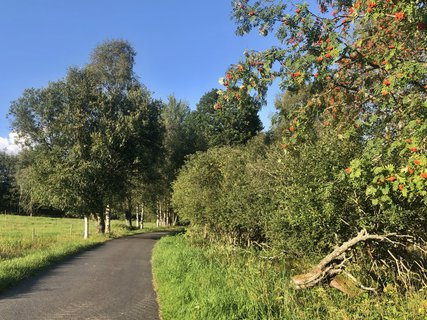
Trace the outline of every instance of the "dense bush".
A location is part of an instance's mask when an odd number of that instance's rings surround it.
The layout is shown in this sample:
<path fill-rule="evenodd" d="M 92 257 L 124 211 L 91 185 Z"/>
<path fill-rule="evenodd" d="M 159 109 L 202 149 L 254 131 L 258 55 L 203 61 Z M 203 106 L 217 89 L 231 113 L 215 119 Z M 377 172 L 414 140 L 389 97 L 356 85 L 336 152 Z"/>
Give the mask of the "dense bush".
<path fill-rule="evenodd" d="M 253 179 L 257 173 L 252 165 L 262 158 L 264 153 L 263 147 L 255 142 L 252 147 L 246 149 L 242 147 L 231 147 L 213 148 L 204 153 L 199 153 L 191 157 L 180 173 L 179 177 L 174 184 L 173 205 L 183 219 L 188 219 L 196 227 L 203 227 L 206 237 L 215 238 L 237 244 L 252 241 L 258 241 L 263 238 L 262 217 L 269 212 L 268 206 L 264 205 L 261 195 L 257 193 L 259 189 L 256 185 L 257 181 Z M 249 151 L 257 150 L 256 154 Z"/>
<path fill-rule="evenodd" d="M 367 169 L 357 168 L 355 163 L 360 154 L 369 152 L 370 142 L 356 134 L 337 137 L 329 128 L 317 129 L 317 137 L 291 148 L 275 143 L 267 147 L 261 136 L 245 146 L 216 148 L 195 155 L 188 160 L 174 184 L 173 205 L 182 217 L 189 220 L 193 226 L 192 233 L 203 232 L 204 237 L 212 241 L 245 246 L 268 247 L 294 257 L 315 257 L 330 252 L 333 248 L 356 235 L 361 229 L 366 228 L 370 233 L 385 234 L 392 232 L 414 236 L 418 239 L 427 237 L 426 208 L 421 199 L 404 198 L 398 188 L 388 187 L 388 203 L 375 203 L 367 189 L 373 178 Z M 425 263 L 425 258 L 420 251 L 415 253 L 400 246 L 384 244 L 373 250 L 363 245 L 358 252 L 359 262 L 367 255 L 373 259 L 363 263 L 366 269 L 380 260 L 395 268 L 393 258 L 388 252 L 407 258 L 412 271 L 419 272 L 415 260 L 421 265 Z M 351 162 L 353 167 L 347 167 Z"/>

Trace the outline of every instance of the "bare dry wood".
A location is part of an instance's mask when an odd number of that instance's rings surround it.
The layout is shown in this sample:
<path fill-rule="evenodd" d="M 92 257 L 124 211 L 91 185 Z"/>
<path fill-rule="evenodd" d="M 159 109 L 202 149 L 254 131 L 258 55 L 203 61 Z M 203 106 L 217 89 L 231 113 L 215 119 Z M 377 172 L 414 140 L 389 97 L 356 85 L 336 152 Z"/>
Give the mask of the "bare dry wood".
<path fill-rule="evenodd" d="M 413 237 L 405 235 L 398 235 L 394 233 L 383 235 L 370 234 L 364 229 L 357 234 L 357 236 L 345 242 L 340 246 L 336 248 L 329 254 L 325 257 L 314 267 L 305 273 L 292 277 L 292 281 L 296 288 L 300 289 L 312 287 L 313 286 L 324 280 L 331 280 L 331 286 L 335 287 L 341 291 L 348 294 L 349 290 L 348 288 L 344 288 L 345 286 L 343 281 L 339 281 L 339 278 L 334 281 L 334 277 L 335 277 L 343 272 L 346 262 L 352 258 L 345 255 L 353 247 L 358 243 L 373 240 L 381 242 L 384 241 L 397 245 L 401 245 L 400 242 L 391 240 L 390 237 L 404 238 L 409 239 Z M 358 282 L 354 278 L 351 285 L 353 285 Z M 358 284 L 359 287 L 363 289 L 362 285 Z M 349 283 L 349 278 L 347 277 L 347 283 Z"/>

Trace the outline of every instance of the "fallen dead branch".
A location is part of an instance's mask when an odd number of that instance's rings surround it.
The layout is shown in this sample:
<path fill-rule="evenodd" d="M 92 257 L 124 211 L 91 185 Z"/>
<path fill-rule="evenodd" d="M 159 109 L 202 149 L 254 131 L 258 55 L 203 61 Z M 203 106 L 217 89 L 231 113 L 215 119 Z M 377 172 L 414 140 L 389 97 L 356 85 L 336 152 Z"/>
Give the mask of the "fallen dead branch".
<path fill-rule="evenodd" d="M 386 242 L 395 246 L 407 246 L 403 242 L 410 243 L 414 242 L 414 237 L 407 235 L 399 235 L 395 233 L 391 233 L 384 235 L 369 234 L 364 228 L 354 237 L 335 249 L 318 263 L 315 267 L 311 268 L 308 272 L 292 277 L 292 281 L 296 288 L 302 289 L 311 287 L 327 279 L 331 286 L 351 296 L 358 294 L 357 288 L 361 290 L 375 291 L 375 289 L 365 287 L 351 275 L 348 273 L 341 275 L 345 268 L 346 264 L 352 257 L 347 255 L 353 247 L 359 243 L 369 241 Z M 399 273 L 405 272 L 410 273 L 409 269 L 404 266 L 402 271 L 402 263 L 397 264 Z M 398 259 L 388 250 L 390 255 L 394 261 L 398 262 Z"/>

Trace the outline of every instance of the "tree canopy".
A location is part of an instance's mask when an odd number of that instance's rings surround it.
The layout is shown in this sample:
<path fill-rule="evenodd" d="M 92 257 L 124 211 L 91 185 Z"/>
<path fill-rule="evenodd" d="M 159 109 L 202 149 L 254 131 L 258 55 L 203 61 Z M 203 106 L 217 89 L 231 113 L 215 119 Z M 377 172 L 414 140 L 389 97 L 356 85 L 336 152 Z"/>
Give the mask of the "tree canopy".
<path fill-rule="evenodd" d="M 310 99 L 287 114 L 288 129 L 283 136 L 283 145 L 293 147 L 306 139 L 314 124 L 333 127 L 338 138 L 346 136 L 363 136 L 366 143 L 364 152 L 349 162 L 347 172 L 357 185 L 363 179 L 367 193 L 375 204 L 390 204 L 394 201 L 388 194 L 397 193 L 410 201 L 420 199 L 427 201 L 426 179 L 427 171 L 426 70 L 425 65 L 426 49 L 426 2 L 421 0 L 389 1 L 320 1 L 317 9 L 302 2 L 295 4 L 278 1 L 233 1 L 233 16 L 237 25 L 237 34 L 243 35 L 256 28 L 263 37 L 274 33 L 278 45 L 262 52 L 248 51 L 240 62 L 231 66 L 222 80 L 226 88 L 221 97 L 222 101 L 238 103 L 243 97 L 252 95 L 263 102 L 269 85 L 279 78 L 281 87 L 289 92 L 298 92 L 310 84 Z"/>
<path fill-rule="evenodd" d="M 12 103 L 10 112 L 13 117 L 13 126 L 33 156 L 33 161 L 25 169 L 30 194 L 36 202 L 44 203 L 72 212 L 102 215 L 104 209 L 114 195 L 124 196 L 129 187 L 130 178 L 136 173 L 147 174 L 159 153 L 160 145 L 159 112 L 158 105 L 151 98 L 146 88 L 138 82 L 133 72 L 135 51 L 127 41 L 113 40 L 99 45 L 94 51 L 89 64 L 82 68 L 70 68 L 65 78 L 51 83 L 44 89 L 27 89 L 22 97 Z"/>
<path fill-rule="evenodd" d="M 194 131 L 205 141 L 206 148 L 211 147 L 225 145 L 235 145 L 244 143 L 261 131 L 262 125 L 258 115 L 260 104 L 254 99 L 248 96 L 245 101 L 240 101 L 241 105 L 237 103 L 223 102 L 219 102 L 219 95 L 218 90 L 212 89 L 201 97 L 197 105 L 197 109 L 192 116 L 193 118 L 192 122 L 194 127 Z"/>

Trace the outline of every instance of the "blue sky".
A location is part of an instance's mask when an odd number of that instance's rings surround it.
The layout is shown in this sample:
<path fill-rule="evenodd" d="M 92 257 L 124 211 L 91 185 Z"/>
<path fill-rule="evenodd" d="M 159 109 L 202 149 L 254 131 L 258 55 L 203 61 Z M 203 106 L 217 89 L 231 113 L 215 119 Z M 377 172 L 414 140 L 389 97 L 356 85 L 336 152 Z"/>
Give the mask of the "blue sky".
<path fill-rule="evenodd" d="M 179 99 L 187 100 L 193 110 L 201 96 L 212 88 L 219 87 L 218 81 L 230 64 L 238 62 L 245 49 L 263 50 L 275 44 L 274 39 L 260 37 L 256 32 L 248 36 L 239 37 L 234 34 L 235 24 L 230 18 L 231 12 L 231 0 L 165 0 L 161 1 L 151 0 L 30 0 L 1 0 L 0 5 L 0 36 L 2 43 L 0 55 L 0 140 L 5 141 L 10 131 L 10 122 L 6 118 L 10 102 L 20 97 L 24 89 L 45 87 L 49 81 L 54 81 L 64 77 L 69 66 L 82 66 L 88 62 L 89 56 L 94 47 L 105 40 L 118 38 L 128 40 L 137 51 L 135 70 L 141 81 L 153 92 L 155 97 L 165 99 L 172 93 Z M 272 104 L 278 91 L 277 87 L 269 92 L 269 105 L 261 110 L 261 118 L 265 126 L 269 126 L 269 118 L 274 112 Z"/>

